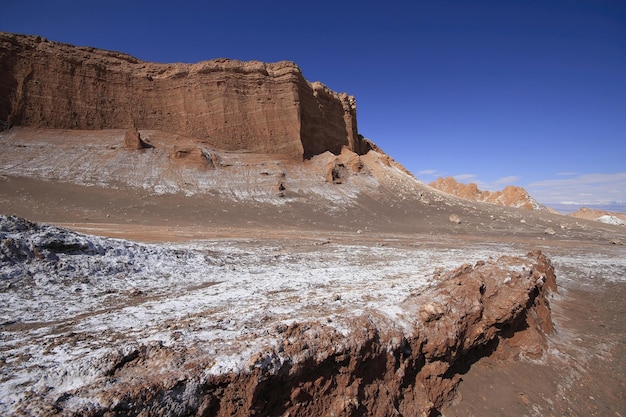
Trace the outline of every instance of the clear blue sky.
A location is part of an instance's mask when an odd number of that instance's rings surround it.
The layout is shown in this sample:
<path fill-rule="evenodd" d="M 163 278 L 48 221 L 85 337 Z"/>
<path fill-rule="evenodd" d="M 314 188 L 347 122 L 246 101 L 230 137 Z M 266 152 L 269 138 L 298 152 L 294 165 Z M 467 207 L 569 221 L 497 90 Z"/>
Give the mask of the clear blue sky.
<path fill-rule="evenodd" d="M 348 92 L 357 98 L 359 132 L 372 140 L 426 183 L 440 176 L 453 176 L 465 182 L 477 182 L 482 189 L 500 189 L 509 184 L 526 187 L 540 202 L 555 206 L 563 202 L 606 204 L 613 201 L 626 202 L 626 0 L 571 0 L 341 1 L 184 1 L 51 1 L 3 0 L 0 4 L 0 30 L 19 33 L 38 34 L 51 40 L 121 51 L 152 62 L 196 62 L 219 57 L 264 61 L 295 60 L 310 81 L 321 81 L 336 91 Z"/>

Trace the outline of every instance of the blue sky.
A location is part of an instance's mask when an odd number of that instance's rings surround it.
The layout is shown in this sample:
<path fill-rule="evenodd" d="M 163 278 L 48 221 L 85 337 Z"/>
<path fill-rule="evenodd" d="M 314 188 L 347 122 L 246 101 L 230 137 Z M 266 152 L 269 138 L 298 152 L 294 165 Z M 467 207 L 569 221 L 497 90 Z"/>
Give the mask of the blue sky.
<path fill-rule="evenodd" d="M 426 183 L 440 176 L 453 176 L 462 182 L 476 182 L 482 189 L 500 189 L 509 184 L 523 186 L 540 202 L 563 209 L 562 204 L 608 205 L 626 212 L 626 0 L 426 1 L 266 1 L 172 2 L 150 1 L 53 1 L 4 0 L 0 5 L 0 30 L 41 35 L 51 40 L 121 51 L 145 60 L 160 62 L 195 62 L 220 57 L 271 62 L 281 60 L 296 61 L 309 81 L 321 81 L 334 90 L 353 94 L 357 98 L 359 130 Z"/>

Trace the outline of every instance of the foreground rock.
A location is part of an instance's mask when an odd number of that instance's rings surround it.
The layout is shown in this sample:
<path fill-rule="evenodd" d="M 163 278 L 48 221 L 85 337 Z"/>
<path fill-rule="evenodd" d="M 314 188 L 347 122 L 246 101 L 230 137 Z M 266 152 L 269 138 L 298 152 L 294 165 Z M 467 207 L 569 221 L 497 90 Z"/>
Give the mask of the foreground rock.
<path fill-rule="evenodd" d="M 195 138 L 223 150 L 285 155 L 298 161 L 328 151 L 338 155 L 344 146 L 358 154 L 365 154 L 372 146 L 357 133 L 355 99 L 344 93 L 335 93 L 320 83 L 310 83 L 305 80 L 300 69 L 292 62 L 264 63 L 220 59 L 193 64 L 158 64 L 145 62 L 121 53 L 52 42 L 37 36 L 27 36 L 0 32 L 0 130 L 15 126 L 63 129 L 153 129 Z"/>
<path fill-rule="evenodd" d="M 444 251 L 422 250 L 402 251 L 393 248 L 316 245 L 305 252 L 240 249 L 161 247 L 85 236 L 15 218 L 2 217 L 2 255 L 3 377 L 0 387 L 0 411 L 14 415 L 212 415 L 225 416 L 266 415 L 427 415 L 438 410 L 452 398 L 461 376 L 472 362 L 485 355 L 513 358 L 540 358 L 546 346 L 545 335 L 553 330 L 546 293 L 556 289 L 554 271 L 548 259 L 539 252 L 464 265 L 447 273 L 438 268 L 432 277 L 422 277 L 437 266 L 426 262 L 436 256 L 445 267 L 455 259 L 440 258 Z M 335 255 L 348 263 L 343 270 L 329 264 Z"/>

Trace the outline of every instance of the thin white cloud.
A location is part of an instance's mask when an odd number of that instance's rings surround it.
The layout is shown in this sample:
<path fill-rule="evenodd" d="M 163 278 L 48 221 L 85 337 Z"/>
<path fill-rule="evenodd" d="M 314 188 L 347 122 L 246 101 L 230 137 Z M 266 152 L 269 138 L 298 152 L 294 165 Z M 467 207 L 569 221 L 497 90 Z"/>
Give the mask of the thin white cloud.
<path fill-rule="evenodd" d="M 477 178 L 477 174 L 461 174 L 457 175 L 454 175 L 453 178 L 458 182 L 466 182 L 464 183 L 471 182 L 475 182 Z"/>
<path fill-rule="evenodd" d="M 432 169 L 425 169 L 427 170 L 422 170 L 417 173 L 419 175 L 437 175 L 437 172 L 439 171 Z"/>
<path fill-rule="evenodd" d="M 529 184 L 527 188 L 531 195 L 539 201 L 545 204 L 567 204 L 596 205 L 609 204 L 613 202 L 619 202 L 626 201 L 626 172 L 622 172 L 611 174 L 581 174 L 568 178 L 551 179 L 547 180 L 539 181 Z"/>
<path fill-rule="evenodd" d="M 507 176 L 502 178 L 501 178 L 493 182 L 493 184 L 500 185 L 510 185 L 520 180 L 522 178 L 519 176 Z"/>
<path fill-rule="evenodd" d="M 579 175 L 579 173 L 577 172 L 560 172 L 555 174 L 558 176 L 572 176 Z"/>

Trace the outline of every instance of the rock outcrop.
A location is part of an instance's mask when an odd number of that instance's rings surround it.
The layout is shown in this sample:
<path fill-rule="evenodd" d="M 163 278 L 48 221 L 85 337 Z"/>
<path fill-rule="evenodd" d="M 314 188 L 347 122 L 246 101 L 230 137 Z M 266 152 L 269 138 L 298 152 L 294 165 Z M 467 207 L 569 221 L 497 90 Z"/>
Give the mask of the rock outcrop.
<path fill-rule="evenodd" d="M 529 210 L 551 211 L 550 209 L 540 204 L 528 194 L 526 190 L 520 187 L 512 186 L 507 186 L 501 191 L 485 191 L 478 189 L 477 184 L 473 183 L 465 184 L 457 182 L 453 177 L 448 177 L 444 178 L 440 177 L 435 181 L 428 185 L 439 190 L 468 200 L 495 204 L 503 206 L 521 208 Z"/>
<path fill-rule="evenodd" d="M 622 213 L 614 212 L 603 210 L 592 209 L 584 207 L 582 207 L 574 213 L 568 214 L 568 216 L 582 219 L 598 221 L 607 224 L 622 225 L 626 225 L 626 214 Z"/>
<path fill-rule="evenodd" d="M 127 150 L 137 150 L 151 148 L 152 146 L 143 141 L 139 132 L 135 129 L 128 129 L 124 135 L 124 148 Z"/>
<path fill-rule="evenodd" d="M 522 356 L 539 359 L 546 348 L 545 335 L 553 330 L 546 293 L 548 289 L 556 290 L 554 271 L 549 261 L 539 253 L 530 253 L 527 259 L 504 257 L 495 262 L 467 265 L 441 276 L 442 284 L 422 296 L 406 299 L 403 308 L 416 313 L 414 333 L 404 334 L 377 324 L 375 318 L 366 315 L 355 318 L 349 340 L 330 326 L 317 322 L 297 322 L 276 327 L 282 341 L 277 349 L 257 353 L 250 358 L 246 372 L 209 375 L 204 371 L 210 365 L 198 352 L 152 343 L 130 352 L 109 358 L 108 385 L 75 391 L 56 403 L 61 410 L 76 396 L 96 395 L 100 404 L 83 408 L 80 415 L 130 415 L 147 414 L 237 416 L 260 415 L 363 415 L 378 416 L 401 415 L 436 415 L 443 405 L 453 398 L 462 373 L 481 356 L 495 354 L 502 358 Z"/>
<path fill-rule="evenodd" d="M 416 276 L 405 289 L 385 288 L 384 293 L 397 292 L 397 300 L 390 304 L 384 300 L 368 303 L 375 292 L 371 286 L 342 287 L 334 279 L 331 293 L 318 298 L 265 289 L 258 273 L 247 285 L 238 272 L 230 291 L 226 270 L 248 268 L 228 252 L 161 247 L 81 235 L 57 227 L 35 224 L 19 218 L 0 216 L 0 267 L 4 300 L 1 326 L 4 333 L 0 391 L 12 395 L 0 399 L 0 410 L 7 415 L 78 415 L 85 416 L 168 415 L 173 416 L 326 415 L 414 416 L 434 415 L 453 398 L 462 375 L 479 358 L 492 354 L 501 360 L 521 358 L 541 359 L 547 347 L 546 335 L 553 331 L 548 293 L 556 290 L 554 268 L 541 252 L 531 252 L 525 258 L 509 256 L 464 265 L 449 272 L 437 267 L 428 286 L 416 287 Z M 264 297 L 251 305 L 245 287 L 256 282 Z M 276 312 L 293 308 L 294 303 L 301 306 L 283 316 Z M 263 259 L 255 255 L 250 261 L 261 264 Z M 219 277 L 222 281 L 206 281 L 207 276 Z M 230 306 L 208 301 L 221 299 Z M 199 280 L 189 286 L 195 272 Z M 176 275 L 186 267 L 187 275 Z"/>
<path fill-rule="evenodd" d="M 20 35 L 0 32 L 0 129 L 16 126 L 63 129 L 149 129 L 178 134 L 204 141 L 210 146 L 224 150 L 286 155 L 298 161 L 328 151 L 338 155 L 344 146 L 358 154 L 364 154 L 373 146 L 357 132 L 355 99 L 347 94 L 334 92 L 318 82 L 308 83 L 295 63 L 285 61 L 268 64 L 255 61 L 247 62 L 219 59 L 192 64 L 163 64 L 149 63 L 121 53 L 52 42 L 37 36 Z"/>

